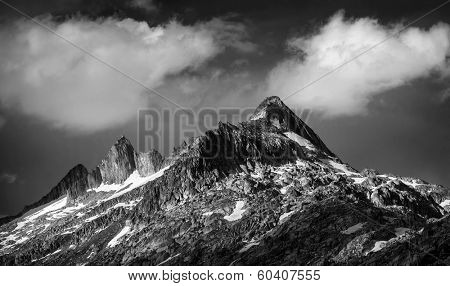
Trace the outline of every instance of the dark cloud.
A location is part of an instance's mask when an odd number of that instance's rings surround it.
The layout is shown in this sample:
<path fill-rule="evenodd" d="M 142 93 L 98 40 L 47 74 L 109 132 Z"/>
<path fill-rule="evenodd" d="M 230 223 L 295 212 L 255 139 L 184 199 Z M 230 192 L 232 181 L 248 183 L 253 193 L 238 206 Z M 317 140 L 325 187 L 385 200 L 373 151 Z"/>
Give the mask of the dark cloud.
<path fill-rule="evenodd" d="M 139 8 L 143 9 L 147 11 L 157 11 L 158 9 L 158 7 L 156 5 L 154 0 L 131 0 L 129 5 L 132 7 Z"/>

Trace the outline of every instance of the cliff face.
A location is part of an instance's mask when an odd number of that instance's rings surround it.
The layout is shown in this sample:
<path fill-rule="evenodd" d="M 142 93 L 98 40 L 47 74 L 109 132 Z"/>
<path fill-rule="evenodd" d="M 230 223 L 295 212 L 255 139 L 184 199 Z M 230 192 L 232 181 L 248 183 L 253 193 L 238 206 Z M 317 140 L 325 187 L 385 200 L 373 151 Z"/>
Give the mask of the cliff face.
<path fill-rule="evenodd" d="M 95 188 L 97 188 L 102 182 L 101 172 L 99 167 L 98 166 L 88 174 L 87 181 L 88 179 L 88 185 L 90 189 Z"/>
<path fill-rule="evenodd" d="M 124 182 L 136 169 L 141 176 L 148 176 L 158 171 L 161 167 L 164 159 L 158 151 L 154 150 L 143 153 L 137 153 L 128 139 L 122 136 L 111 148 L 109 152 L 107 153 L 105 158 L 98 167 L 101 177 L 102 182 L 106 184 L 119 184 Z"/>
<path fill-rule="evenodd" d="M 135 157 L 136 165 L 136 167 L 138 171 L 141 176 L 147 176 L 152 174 L 158 171 L 162 166 L 164 158 L 163 157 L 158 151 L 154 150 L 144 153 L 137 153 Z"/>
<path fill-rule="evenodd" d="M 99 166 L 100 171 L 103 182 L 109 184 L 119 184 L 125 181 L 136 169 L 136 164 L 135 159 L 136 155 L 134 149 L 129 140 L 122 136 L 112 147 L 104 159 Z"/>

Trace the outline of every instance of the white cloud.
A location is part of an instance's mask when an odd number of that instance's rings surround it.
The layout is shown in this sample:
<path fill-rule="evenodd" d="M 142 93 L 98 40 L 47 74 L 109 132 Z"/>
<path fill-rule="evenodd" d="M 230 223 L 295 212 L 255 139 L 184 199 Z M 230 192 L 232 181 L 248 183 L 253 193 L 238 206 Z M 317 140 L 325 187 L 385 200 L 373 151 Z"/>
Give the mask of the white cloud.
<path fill-rule="evenodd" d="M 0 176 L 0 182 L 4 182 L 9 184 L 13 184 L 17 180 L 18 176 L 17 174 L 7 173 L 2 173 Z"/>
<path fill-rule="evenodd" d="M 54 127 L 82 133 L 98 131 L 125 123 L 136 116 L 136 110 L 148 104 L 149 96 L 144 94 L 142 87 L 76 49 L 49 32 L 29 22 L 21 21 L 0 29 L 0 38 L 2 42 L 0 49 L 0 103 L 4 106 L 18 110 L 25 114 L 42 120 L 49 123 Z M 174 75 L 188 69 L 194 70 L 221 52 L 227 47 L 248 51 L 251 44 L 243 40 L 246 28 L 241 25 L 218 19 L 189 26 L 184 26 L 175 21 L 156 27 L 150 27 L 144 22 L 138 22 L 131 19 L 119 20 L 111 18 L 94 21 L 83 19 L 72 19 L 62 23 L 57 23 L 50 18 L 42 20 L 56 32 L 152 88 L 156 88 L 163 83 L 167 76 Z"/>
<path fill-rule="evenodd" d="M 429 76 L 435 72 L 444 76 L 449 70 L 449 64 L 446 59 L 450 54 L 450 25 L 439 23 L 427 30 L 416 28 L 408 28 L 397 37 L 389 40 L 363 55 L 337 71 L 305 89 L 288 100 L 303 108 L 310 108 L 320 112 L 326 116 L 354 115 L 367 113 L 367 106 L 376 94 L 408 83 L 415 79 Z M 288 42 L 288 47 L 294 54 L 274 68 L 269 75 L 267 93 L 271 95 L 287 96 L 381 41 L 399 29 L 402 25 L 383 26 L 374 19 L 366 18 L 346 20 L 342 12 L 335 14 L 317 33 L 309 36 L 292 38 Z"/>

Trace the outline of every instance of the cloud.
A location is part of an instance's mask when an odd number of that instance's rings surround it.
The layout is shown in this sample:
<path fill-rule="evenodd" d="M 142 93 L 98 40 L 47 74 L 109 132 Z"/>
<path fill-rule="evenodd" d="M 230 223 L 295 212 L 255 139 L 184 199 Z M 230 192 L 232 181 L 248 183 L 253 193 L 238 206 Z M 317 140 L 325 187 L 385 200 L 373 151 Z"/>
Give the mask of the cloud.
<path fill-rule="evenodd" d="M 368 104 L 376 95 L 384 91 L 407 84 L 415 79 L 427 77 L 435 73 L 442 75 L 449 72 L 449 63 L 446 58 L 450 55 L 450 28 L 449 24 L 439 23 L 428 29 L 408 28 L 397 37 L 388 40 L 335 72 L 303 90 L 288 100 L 303 108 L 310 108 L 326 116 L 356 115 L 366 113 Z M 288 50 L 294 54 L 278 64 L 270 73 L 267 80 L 267 94 L 272 95 L 287 96 L 340 65 L 385 39 L 403 26 L 399 24 L 390 26 L 381 25 L 377 20 L 368 18 L 352 19 L 344 19 L 343 13 L 339 12 L 314 34 L 304 37 L 295 37 L 288 40 Z"/>
<path fill-rule="evenodd" d="M 142 87 L 117 72 L 94 60 L 90 57 L 42 28 L 29 22 L 19 21 L 9 26 L 3 26 L 0 30 L 0 37 L 2 41 L 0 48 L 0 104 L 49 123 L 53 127 L 81 133 L 88 133 L 117 126 L 135 118 L 137 109 L 149 105 L 149 95 L 144 94 Z M 246 40 L 245 29 L 243 25 L 219 19 L 215 19 L 189 26 L 185 26 L 175 21 L 155 27 L 149 27 L 147 23 L 128 19 L 120 20 L 109 18 L 94 21 L 85 19 L 72 19 L 62 23 L 58 23 L 49 18 L 40 20 L 61 35 L 150 87 L 156 88 L 164 83 L 166 77 L 175 75 L 183 71 L 197 69 L 229 47 L 243 51 L 250 51 L 254 47 Z"/>
<path fill-rule="evenodd" d="M 7 173 L 2 173 L 0 176 L 0 182 L 4 182 L 8 184 L 12 184 L 17 181 L 18 176 L 17 174 Z"/>
<path fill-rule="evenodd" d="M 131 7 L 140 8 L 145 10 L 149 12 L 157 11 L 158 9 L 158 8 L 154 2 L 153 0 L 133 0 L 129 3 Z"/>

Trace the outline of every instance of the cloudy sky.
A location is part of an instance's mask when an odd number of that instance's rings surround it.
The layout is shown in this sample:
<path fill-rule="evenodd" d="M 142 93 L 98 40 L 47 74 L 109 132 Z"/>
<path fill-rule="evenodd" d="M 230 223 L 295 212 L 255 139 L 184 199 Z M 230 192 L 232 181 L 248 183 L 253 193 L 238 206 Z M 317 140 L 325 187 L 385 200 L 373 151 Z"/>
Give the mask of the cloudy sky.
<path fill-rule="evenodd" d="M 96 166 L 114 141 L 123 134 L 137 144 L 137 110 L 144 107 L 161 108 L 185 107 L 198 110 L 204 107 L 227 107 L 254 108 L 265 96 L 278 95 L 292 108 L 311 111 L 308 121 L 330 148 L 344 160 L 359 169 L 369 167 L 388 173 L 422 178 L 430 182 L 450 186 L 450 3 L 422 17 L 446 1 L 335 1 L 263 1 L 214 1 L 100 0 L 6 1 L 12 7 L 0 2 L 0 185 L 0 216 L 18 212 L 24 205 L 34 202 L 45 194 L 78 162 L 90 168 Z M 23 14 L 32 16 L 34 20 L 27 19 Z M 177 145 L 172 139 L 167 145 Z"/>

